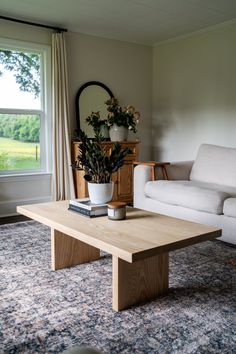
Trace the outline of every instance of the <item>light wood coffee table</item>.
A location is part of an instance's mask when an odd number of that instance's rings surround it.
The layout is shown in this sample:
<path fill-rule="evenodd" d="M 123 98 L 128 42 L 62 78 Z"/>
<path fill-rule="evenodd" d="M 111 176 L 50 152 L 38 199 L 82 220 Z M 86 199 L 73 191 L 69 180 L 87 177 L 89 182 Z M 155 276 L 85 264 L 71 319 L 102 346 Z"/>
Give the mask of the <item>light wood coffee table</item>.
<path fill-rule="evenodd" d="M 18 212 L 50 227 L 51 235 L 52 269 L 56 270 L 99 259 L 101 250 L 108 252 L 112 255 L 113 271 L 113 309 L 117 311 L 127 308 L 135 304 L 152 299 L 167 292 L 168 288 L 169 262 L 169 252 L 181 248 L 221 236 L 220 229 L 162 215 L 131 208 L 127 209 L 127 219 L 120 221 L 109 220 L 106 216 L 92 219 L 80 215 L 68 210 L 68 201 L 20 206 L 16 207 Z"/>

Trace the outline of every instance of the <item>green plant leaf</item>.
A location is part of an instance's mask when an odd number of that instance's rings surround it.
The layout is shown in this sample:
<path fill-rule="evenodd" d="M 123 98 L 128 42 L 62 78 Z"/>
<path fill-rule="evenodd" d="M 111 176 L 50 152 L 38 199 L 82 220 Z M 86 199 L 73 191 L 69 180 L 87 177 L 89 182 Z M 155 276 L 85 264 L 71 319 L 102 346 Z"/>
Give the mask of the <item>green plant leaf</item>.
<path fill-rule="evenodd" d="M 110 157 L 106 152 L 102 146 L 99 140 L 95 140 L 89 139 L 85 133 L 81 129 L 78 133 L 78 137 L 80 141 L 78 159 L 78 163 L 73 165 L 73 169 L 83 168 L 85 172 L 84 178 L 88 181 L 96 183 L 106 183 L 110 182 L 112 173 L 117 171 L 124 163 L 124 159 L 127 154 L 131 152 L 129 148 L 122 149 L 120 144 L 116 143 L 113 145 Z"/>

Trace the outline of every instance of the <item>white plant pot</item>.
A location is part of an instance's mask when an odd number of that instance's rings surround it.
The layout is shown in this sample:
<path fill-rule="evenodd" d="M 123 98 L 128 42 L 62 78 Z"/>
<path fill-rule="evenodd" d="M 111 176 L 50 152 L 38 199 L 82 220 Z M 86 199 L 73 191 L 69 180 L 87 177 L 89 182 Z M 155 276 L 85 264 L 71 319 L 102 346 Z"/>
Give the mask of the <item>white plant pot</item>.
<path fill-rule="evenodd" d="M 89 181 L 88 185 L 88 189 L 90 201 L 95 204 L 102 204 L 111 201 L 113 196 L 114 182 L 106 183 L 90 183 Z"/>
<path fill-rule="evenodd" d="M 114 125 L 110 127 L 109 132 L 110 137 L 111 141 L 126 141 L 128 137 L 128 128 L 126 127 L 121 126 L 117 126 L 115 123 Z"/>

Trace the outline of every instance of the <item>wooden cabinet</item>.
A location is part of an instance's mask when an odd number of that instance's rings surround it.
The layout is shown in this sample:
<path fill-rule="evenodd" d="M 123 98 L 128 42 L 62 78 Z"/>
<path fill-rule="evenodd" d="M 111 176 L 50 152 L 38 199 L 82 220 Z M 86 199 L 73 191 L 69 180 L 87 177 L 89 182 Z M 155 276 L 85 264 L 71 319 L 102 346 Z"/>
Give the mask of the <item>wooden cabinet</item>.
<path fill-rule="evenodd" d="M 138 160 L 138 152 L 139 142 L 126 141 L 128 142 L 121 142 L 122 148 L 128 147 L 132 152 L 126 156 L 124 164 L 119 170 L 112 175 L 112 179 L 114 182 L 114 188 L 113 201 L 123 201 L 127 203 L 132 203 L 133 199 L 133 161 Z M 83 178 L 84 174 L 84 170 L 77 170 L 73 172 L 75 188 L 76 198 L 83 198 L 88 196 L 87 182 Z M 76 161 L 79 151 L 79 142 L 72 142 L 72 162 Z M 109 142 L 101 142 L 108 154 L 110 154 L 112 149 L 113 142 L 107 141 Z"/>

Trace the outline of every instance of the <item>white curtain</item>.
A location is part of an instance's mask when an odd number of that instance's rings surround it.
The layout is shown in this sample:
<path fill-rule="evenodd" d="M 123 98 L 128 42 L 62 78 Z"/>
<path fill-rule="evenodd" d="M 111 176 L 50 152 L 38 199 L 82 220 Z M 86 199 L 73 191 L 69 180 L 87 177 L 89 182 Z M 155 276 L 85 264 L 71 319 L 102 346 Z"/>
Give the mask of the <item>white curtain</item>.
<path fill-rule="evenodd" d="M 52 37 L 52 83 L 53 91 L 52 89 L 53 133 L 53 200 L 61 200 L 74 198 L 74 188 L 72 171 L 71 166 L 71 150 L 69 120 L 68 91 L 67 65 L 66 56 L 65 36 L 64 33 L 54 33 Z"/>

